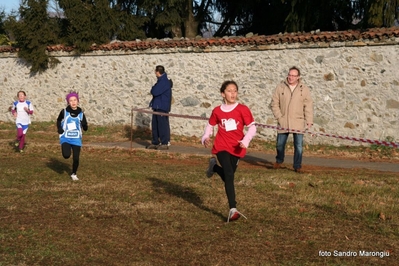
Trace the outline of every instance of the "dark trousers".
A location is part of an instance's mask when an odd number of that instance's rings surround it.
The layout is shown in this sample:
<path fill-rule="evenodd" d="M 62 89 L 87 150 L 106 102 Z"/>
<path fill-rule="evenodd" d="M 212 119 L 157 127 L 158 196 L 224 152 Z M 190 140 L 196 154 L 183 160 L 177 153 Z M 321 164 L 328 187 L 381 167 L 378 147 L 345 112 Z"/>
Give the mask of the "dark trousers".
<path fill-rule="evenodd" d="M 218 160 L 221 166 L 217 165 L 214 166 L 214 170 L 221 178 L 224 182 L 225 186 L 225 190 L 228 200 L 229 208 L 236 208 L 235 192 L 234 181 L 234 175 L 238 165 L 239 157 L 234 156 L 229 153 L 225 151 L 223 151 L 216 154 Z"/>
<path fill-rule="evenodd" d="M 153 114 L 152 117 L 152 124 L 151 122 L 152 130 L 152 144 L 156 145 L 160 144 L 165 145 L 167 145 L 170 140 L 170 133 L 169 116 L 168 116 Z M 158 112 L 167 113 L 167 112 L 158 109 L 153 111 Z"/>
<path fill-rule="evenodd" d="M 72 173 L 75 174 L 76 174 L 79 166 L 79 160 L 81 148 L 80 146 L 72 145 L 68 143 L 62 143 L 61 147 L 62 151 L 62 156 L 66 159 L 70 158 L 71 154 L 71 150 L 73 154 L 73 158 Z"/>

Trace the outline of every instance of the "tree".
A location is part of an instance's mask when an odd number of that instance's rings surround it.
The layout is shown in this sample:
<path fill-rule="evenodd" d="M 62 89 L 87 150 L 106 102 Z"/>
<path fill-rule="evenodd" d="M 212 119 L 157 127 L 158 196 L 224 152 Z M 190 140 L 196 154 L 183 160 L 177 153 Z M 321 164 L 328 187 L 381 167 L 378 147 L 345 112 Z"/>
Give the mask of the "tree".
<path fill-rule="evenodd" d="M 337 0 L 333 1 L 329 0 L 296 0 L 288 1 L 284 0 L 284 2 L 291 4 L 291 10 L 285 21 L 285 27 L 287 32 L 308 31 L 318 29 L 326 31 L 351 28 L 354 14 L 354 10 L 351 4 L 351 0 Z"/>
<path fill-rule="evenodd" d="M 274 34 L 286 31 L 284 22 L 286 17 L 290 10 L 290 5 L 284 1 L 278 0 L 269 0 L 262 4 L 260 3 L 261 1 L 256 2 L 256 6 L 253 7 L 252 24 L 248 27 L 247 31 L 267 35 Z"/>
<path fill-rule="evenodd" d="M 94 43 L 100 45 L 115 39 L 124 40 L 142 39 L 148 37 L 162 38 L 167 37 L 184 37 L 193 38 L 210 25 L 214 25 L 214 36 L 235 35 L 243 35 L 249 32 L 257 34 L 275 34 L 281 32 L 289 32 L 308 31 L 319 29 L 323 31 L 342 30 L 353 28 L 382 27 L 390 27 L 398 18 L 399 0 L 239 0 L 22 0 L 22 4 L 19 9 L 19 15 L 12 14 L 5 18 L 4 11 L 0 13 L 0 36 L 6 34 L 8 38 L 1 38 L 0 42 L 10 44 L 9 40 L 16 41 L 16 46 L 20 48 L 18 56 L 25 59 L 31 66 L 31 71 L 36 72 L 43 71 L 57 61 L 46 54 L 46 45 L 57 44 L 64 44 L 74 46 L 77 53 L 83 53 L 89 51 Z M 48 1 L 53 3 L 55 12 L 48 12 Z M 357 25 L 353 20 L 360 21 Z M 221 17 L 215 19 L 216 14 Z"/>
<path fill-rule="evenodd" d="M 4 25 L 4 21 L 6 16 L 5 13 L 4 9 L 0 9 L 0 34 L 2 34 L 2 35 L 6 33 Z"/>
<path fill-rule="evenodd" d="M 389 27 L 394 25 L 394 20 L 398 18 L 399 4 L 399 0 L 377 0 L 371 1 L 369 3 L 367 19 L 367 25 L 374 27 Z"/>
<path fill-rule="evenodd" d="M 115 33 L 113 37 L 119 40 L 127 40 L 142 39 L 146 37 L 144 29 L 144 25 L 150 20 L 145 16 L 142 11 L 137 8 L 137 5 L 133 4 L 134 0 L 126 1 L 116 1 L 110 0 L 110 5 L 114 13 L 117 18 L 117 24 Z"/>
<path fill-rule="evenodd" d="M 235 34 L 244 35 L 249 32 L 266 35 L 278 33 L 284 31 L 284 21 L 290 10 L 290 6 L 285 2 L 281 0 L 248 0 L 238 9 L 233 12 L 229 12 L 231 17 L 230 21 L 235 21 L 236 24 L 231 25 L 236 27 Z M 237 5 L 227 0 L 226 3 L 233 4 L 237 7 Z M 234 14 L 238 14 L 238 18 L 234 19 Z M 220 33 L 224 33 L 222 30 Z"/>
<path fill-rule="evenodd" d="M 66 28 L 67 32 L 65 39 L 68 45 L 72 45 L 76 46 L 78 52 L 83 52 L 88 51 L 92 44 L 95 43 L 102 44 L 110 41 L 112 37 L 112 33 L 116 31 L 115 24 L 115 16 L 113 16 L 112 11 L 109 7 L 107 0 L 86 1 L 84 0 L 59 0 L 59 5 L 64 11 L 63 27 Z"/>
<path fill-rule="evenodd" d="M 145 14 L 149 17 L 150 21 L 146 24 L 147 28 L 146 33 L 158 38 L 170 35 L 170 37 L 187 37 L 191 38 L 196 36 L 199 31 L 198 27 L 199 23 L 199 18 L 194 13 L 194 5 L 193 0 L 144 0 L 142 5 L 139 7 L 143 8 Z M 202 0 L 203 4 L 208 0 Z"/>
<path fill-rule="evenodd" d="M 154 37 L 158 38 L 171 37 L 187 37 L 192 38 L 199 34 L 200 28 L 204 26 L 203 22 L 205 19 L 209 19 L 214 0 L 143 0 L 139 1 L 131 0 L 111 0 L 111 5 L 136 16 L 141 16 L 138 18 L 144 18 L 144 25 L 143 29 L 147 37 Z"/>
<path fill-rule="evenodd" d="M 216 10 L 221 14 L 222 19 L 218 30 L 215 32 L 215 36 L 232 35 L 236 33 L 233 33 L 235 27 L 238 26 L 238 28 L 245 28 L 244 24 L 250 16 L 250 12 L 251 6 L 253 1 L 230 0 L 220 0 L 216 1 Z"/>
<path fill-rule="evenodd" d="M 47 14 L 47 8 L 48 0 L 23 0 L 19 9 L 20 19 L 18 22 L 15 17 L 10 17 L 5 27 L 12 29 L 18 47 L 20 48 L 18 52 L 18 57 L 25 59 L 27 63 L 31 66 L 31 72 L 43 72 L 49 67 L 59 62 L 57 59 L 51 58 L 47 55 L 46 51 L 47 45 L 55 43 L 57 40 L 57 33 L 58 31 L 54 23 L 51 22 Z"/>
<path fill-rule="evenodd" d="M 10 45 L 11 43 L 9 39 L 6 34 L 5 26 L 4 25 L 5 17 L 6 17 L 4 9 L 2 10 L 0 10 L 0 45 Z"/>
<path fill-rule="evenodd" d="M 393 25 L 398 16 L 399 0 L 313 0 L 294 0 L 286 2 L 291 2 L 292 6 L 292 10 L 286 20 L 287 31 L 309 31 L 313 29 L 330 30 L 344 30 L 354 28 L 389 27 Z M 361 21 L 358 23 L 354 23 L 356 19 Z"/>
<path fill-rule="evenodd" d="M 89 51 L 93 44 L 102 44 L 107 43 L 114 39 L 125 40 L 130 40 L 140 38 L 145 38 L 145 34 L 142 28 L 147 19 L 143 16 L 133 14 L 135 6 L 129 4 L 125 1 L 115 2 L 107 0 L 58 0 L 59 5 L 64 11 L 64 17 L 59 21 L 64 33 L 63 38 L 68 45 L 72 45 L 76 47 L 78 53 Z"/>

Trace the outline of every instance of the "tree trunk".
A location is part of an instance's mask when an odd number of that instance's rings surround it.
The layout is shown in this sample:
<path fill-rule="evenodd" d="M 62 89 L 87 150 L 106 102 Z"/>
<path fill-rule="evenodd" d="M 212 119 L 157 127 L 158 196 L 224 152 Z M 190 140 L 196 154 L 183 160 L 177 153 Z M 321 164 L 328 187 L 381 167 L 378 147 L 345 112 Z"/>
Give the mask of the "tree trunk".
<path fill-rule="evenodd" d="M 190 13 L 185 23 L 185 37 L 189 38 L 193 38 L 197 36 L 198 30 L 198 23 L 195 18 L 193 14 L 191 13 Z"/>
<path fill-rule="evenodd" d="M 198 32 L 198 22 L 194 16 L 193 11 L 193 1 L 191 0 L 187 0 L 187 5 L 188 3 L 187 10 L 188 15 L 187 17 L 184 24 L 185 28 L 185 37 L 189 38 L 193 38 L 197 36 Z"/>

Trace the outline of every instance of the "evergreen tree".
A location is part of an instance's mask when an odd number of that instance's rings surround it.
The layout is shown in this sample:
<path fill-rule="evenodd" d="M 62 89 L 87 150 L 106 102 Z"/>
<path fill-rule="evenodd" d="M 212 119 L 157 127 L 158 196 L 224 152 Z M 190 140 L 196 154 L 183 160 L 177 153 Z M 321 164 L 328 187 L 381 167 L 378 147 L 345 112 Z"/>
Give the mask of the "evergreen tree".
<path fill-rule="evenodd" d="M 289 1 L 283 1 L 291 4 L 291 11 L 287 16 L 285 22 L 285 27 L 287 32 L 309 31 L 319 29 L 324 31 L 339 30 L 347 29 L 352 27 L 352 22 L 354 14 L 354 10 L 351 4 L 351 0 L 293 0 Z"/>
<path fill-rule="evenodd" d="M 116 31 L 113 37 L 119 40 L 125 40 L 127 41 L 137 39 L 143 39 L 147 37 L 144 30 L 144 26 L 149 20 L 145 13 L 137 7 L 134 0 L 125 1 L 117 0 L 119 1 L 110 0 L 110 5 L 113 10 L 118 22 L 117 23 Z"/>
<path fill-rule="evenodd" d="M 216 10 L 221 14 L 222 19 L 218 29 L 215 33 L 215 36 L 234 35 L 236 30 L 246 31 L 246 27 L 245 25 L 251 15 L 251 6 L 253 6 L 253 0 L 244 1 L 238 0 L 220 0 L 216 1 Z"/>
<path fill-rule="evenodd" d="M 281 0 L 247 0 L 244 2 L 236 0 L 234 1 L 223 0 L 218 2 L 218 10 L 223 14 L 224 18 L 221 26 L 216 34 L 218 36 L 234 34 L 244 35 L 249 32 L 265 35 L 278 33 L 284 31 L 284 21 L 290 10 L 290 6 L 285 2 Z"/>
<path fill-rule="evenodd" d="M 45 71 L 48 68 L 59 62 L 58 59 L 50 58 L 46 52 L 47 45 L 53 44 L 57 41 L 56 34 L 57 30 L 51 22 L 47 14 L 47 8 L 48 0 L 23 0 L 19 9 L 20 19 L 18 22 L 14 17 L 8 21 L 9 25 L 15 37 L 17 47 L 19 47 L 18 57 L 23 58 L 31 68 L 30 69 L 32 73 L 41 72 Z"/>
<path fill-rule="evenodd" d="M 145 37 L 144 31 L 141 28 L 145 20 L 138 18 L 132 14 L 130 9 L 126 9 L 130 12 L 125 12 L 123 4 L 109 2 L 109 0 L 59 0 L 59 5 L 64 11 L 65 18 L 62 21 L 61 25 L 66 33 L 63 37 L 66 41 L 68 45 L 74 45 L 79 53 L 88 51 L 93 44 L 100 44 L 109 43 L 112 39 L 129 40 Z"/>
<path fill-rule="evenodd" d="M 110 9 L 107 9 L 104 3 L 108 0 L 97 0 L 94 6 L 91 1 L 79 0 L 59 0 L 59 5 L 64 11 L 65 18 L 63 22 L 63 26 L 67 31 L 65 35 L 64 35 L 68 45 L 74 45 L 78 52 L 83 52 L 88 51 L 93 43 L 97 43 L 100 44 L 109 41 L 111 38 L 112 24 L 112 16 L 110 16 Z M 103 23 L 107 21 L 109 23 Z"/>
<path fill-rule="evenodd" d="M 10 45 L 11 43 L 8 37 L 7 38 L 4 22 L 6 17 L 4 9 L 2 10 L 0 10 L 0 45 Z"/>
<path fill-rule="evenodd" d="M 2 34 L 2 35 L 6 33 L 4 25 L 4 21 L 6 17 L 4 9 L 1 10 L 0 8 L 0 34 Z"/>
<path fill-rule="evenodd" d="M 22 0 L 18 16 L 15 14 L 5 17 L 4 11 L 0 11 L 0 42 L 10 44 L 9 40 L 16 41 L 16 46 L 20 48 L 18 54 L 19 58 L 24 58 L 31 67 L 31 72 L 41 72 L 58 61 L 48 56 L 46 52 L 47 46 L 53 44 L 64 44 L 74 46 L 76 52 L 81 53 L 89 51 L 94 43 L 101 45 L 114 39 L 127 40 L 142 39 L 148 37 L 162 38 L 167 37 L 194 37 L 203 29 L 208 28 L 209 24 L 216 25 L 215 36 L 243 34 L 250 32 L 261 34 L 275 34 L 281 32 L 294 32 L 303 31 L 307 32 L 317 29 L 325 31 L 336 30 L 344 30 L 356 27 L 391 27 L 398 18 L 399 0 L 248 0 L 244 1 L 240 0 L 55 0 L 63 12 L 57 12 L 58 16 L 50 17 L 47 12 L 48 0 Z M 6 34 L 8 38 L 4 41 L 1 34 Z M 216 23 L 215 14 L 221 15 Z M 361 20 L 358 24 L 353 23 L 354 19 Z"/>
<path fill-rule="evenodd" d="M 286 30 L 284 23 L 286 17 L 290 10 L 290 5 L 287 3 L 280 0 L 269 0 L 264 3 L 260 0 L 255 2 L 256 4 L 253 9 L 253 15 L 251 15 L 252 19 L 251 23 L 248 28 L 242 33 L 251 32 L 267 35 L 271 34 L 275 34 Z"/>
<path fill-rule="evenodd" d="M 369 5 L 367 19 L 367 25 L 371 27 L 390 27 L 394 25 L 394 21 L 398 18 L 399 6 L 399 0 L 375 0 L 369 2 Z"/>
<path fill-rule="evenodd" d="M 198 35 L 200 28 L 204 26 L 203 21 L 209 19 L 213 2 L 212 0 L 197 0 L 199 1 L 191 0 L 144 0 L 136 4 L 137 9 L 141 11 L 148 19 L 145 24 L 145 30 L 147 37 L 154 37 L 158 38 L 171 37 L 185 37 L 192 38 Z M 130 3 L 130 0 L 121 1 Z"/>
<path fill-rule="evenodd" d="M 147 36 L 152 37 L 162 38 L 167 37 L 183 37 L 185 32 L 184 27 L 184 20 L 187 15 L 188 9 L 186 8 L 187 2 L 192 2 L 192 0 L 144 0 L 140 6 L 144 11 L 149 18 L 149 22 L 146 25 L 146 30 Z"/>

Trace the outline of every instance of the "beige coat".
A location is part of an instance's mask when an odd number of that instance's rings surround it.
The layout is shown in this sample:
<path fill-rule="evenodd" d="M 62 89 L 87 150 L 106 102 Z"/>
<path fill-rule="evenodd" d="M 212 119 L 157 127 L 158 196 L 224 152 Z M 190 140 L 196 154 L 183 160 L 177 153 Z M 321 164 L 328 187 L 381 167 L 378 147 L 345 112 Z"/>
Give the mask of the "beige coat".
<path fill-rule="evenodd" d="M 313 124 L 313 100 L 312 100 L 309 88 L 299 80 L 299 82 L 295 88 L 292 93 L 286 80 L 278 84 L 272 96 L 271 108 L 274 116 L 277 120 L 280 127 L 288 129 L 301 130 L 301 131 L 305 130 L 307 124 Z M 283 133 L 288 132 L 288 130 L 278 130 L 278 133 Z"/>

